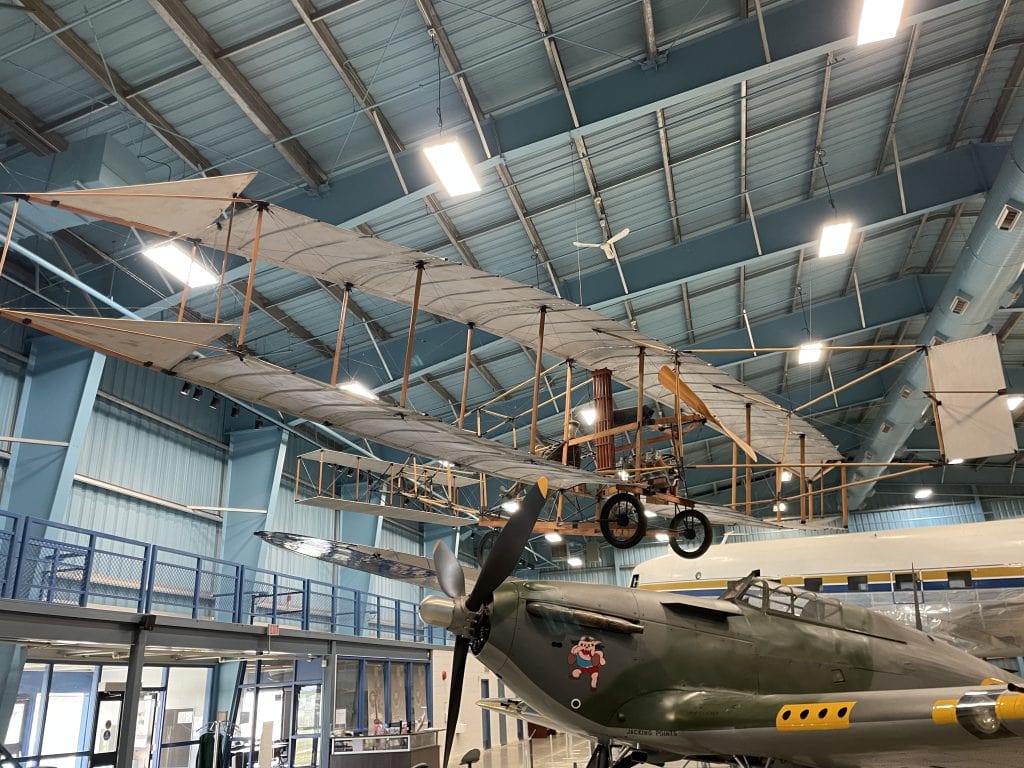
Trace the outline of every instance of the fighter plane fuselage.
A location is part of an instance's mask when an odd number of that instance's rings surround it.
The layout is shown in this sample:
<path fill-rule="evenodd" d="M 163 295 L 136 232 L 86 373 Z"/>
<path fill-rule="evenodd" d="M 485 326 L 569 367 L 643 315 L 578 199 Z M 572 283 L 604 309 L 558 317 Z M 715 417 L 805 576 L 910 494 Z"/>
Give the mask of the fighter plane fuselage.
<path fill-rule="evenodd" d="M 928 690 L 979 685 L 989 678 L 1008 680 L 1007 673 L 954 647 L 870 611 L 757 580 L 741 595 L 729 600 L 710 600 L 597 585 L 560 582 L 509 581 L 495 592 L 489 618 L 489 635 L 478 657 L 539 712 L 568 727 L 602 738 L 635 743 L 650 751 L 677 755 L 714 754 L 785 755 L 787 735 L 797 730 L 824 734 L 848 731 L 850 722 L 889 705 L 888 700 L 872 702 L 870 692 Z M 954 725 L 940 735 L 968 745 L 977 737 Z M 803 755 L 806 765 L 859 765 L 854 761 Z M 914 704 L 930 717 L 934 694 Z"/>

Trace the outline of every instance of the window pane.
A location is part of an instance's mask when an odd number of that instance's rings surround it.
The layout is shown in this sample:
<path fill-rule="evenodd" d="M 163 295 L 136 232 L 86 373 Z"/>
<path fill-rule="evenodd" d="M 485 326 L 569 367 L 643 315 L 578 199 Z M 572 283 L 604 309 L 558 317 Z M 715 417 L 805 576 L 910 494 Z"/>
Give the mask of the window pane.
<path fill-rule="evenodd" d="M 264 724 L 268 722 L 272 723 L 272 741 L 280 741 L 284 717 L 284 703 L 285 695 L 289 693 L 289 689 L 268 689 L 260 689 L 257 694 L 256 723 L 256 730 L 255 737 L 257 743 L 261 742 Z"/>
<path fill-rule="evenodd" d="M 163 745 L 197 740 L 199 735 L 197 731 L 206 720 L 206 705 L 209 670 L 205 668 L 192 668 L 178 667 L 169 669 L 167 694 L 163 724 L 162 739 Z M 191 746 L 181 746 L 163 750 L 161 754 L 161 768 L 188 768 L 194 764 L 191 758 L 193 752 Z"/>
<path fill-rule="evenodd" d="M 427 685 L 427 675 L 428 667 L 424 664 L 412 664 L 411 668 L 412 676 L 412 700 L 413 712 L 409 714 L 415 719 L 416 730 L 420 730 L 428 725 Z"/>
<path fill-rule="evenodd" d="M 338 659 L 334 721 L 335 728 L 342 730 L 352 730 L 357 727 L 356 718 L 356 701 L 358 680 L 359 662 L 355 660 Z"/>
<path fill-rule="evenodd" d="M 82 751 L 88 748 L 83 744 L 87 727 L 91 718 L 93 694 L 93 667 L 55 665 L 52 676 L 41 749 L 41 754 L 57 754 Z M 78 762 L 74 757 L 45 761 L 59 768 L 69 768 Z"/>
<path fill-rule="evenodd" d="M 157 667 L 147 666 L 143 668 L 142 683 L 142 688 L 159 688 L 163 687 L 163 679 L 164 667 Z M 100 678 L 101 683 L 125 683 L 127 679 L 127 666 L 102 666 Z"/>
<path fill-rule="evenodd" d="M 306 685 L 298 689 L 297 700 L 296 725 L 295 732 L 302 733 L 319 732 L 320 722 L 320 685 Z"/>
<path fill-rule="evenodd" d="M 308 768 L 315 764 L 314 757 L 317 740 L 314 738 L 297 738 L 293 741 L 294 749 L 294 753 L 292 757 L 292 764 L 294 768 Z"/>
<path fill-rule="evenodd" d="M 365 710 L 369 729 L 371 733 L 376 720 L 386 725 L 386 717 L 384 695 L 384 662 L 365 662 L 365 677 L 366 694 Z"/>
<path fill-rule="evenodd" d="M 291 682 L 294 678 L 294 662 L 290 661 L 269 661 L 260 663 L 260 683 L 278 683 Z"/>
<path fill-rule="evenodd" d="M 406 711 L 406 663 L 391 663 L 390 668 L 390 722 L 408 721 L 408 715 Z"/>
<path fill-rule="evenodd" d="M 20 702 L 24 713 L 21 730 L 16 733 L 9 729 L 5 745 L 14 756 L 37 754 L 37 747 L 41 729 L 41 715 L 43 702 L 41 693 L 48 665 L 28 663 L 24 665 L 16 702 L 16 710 Z"/>

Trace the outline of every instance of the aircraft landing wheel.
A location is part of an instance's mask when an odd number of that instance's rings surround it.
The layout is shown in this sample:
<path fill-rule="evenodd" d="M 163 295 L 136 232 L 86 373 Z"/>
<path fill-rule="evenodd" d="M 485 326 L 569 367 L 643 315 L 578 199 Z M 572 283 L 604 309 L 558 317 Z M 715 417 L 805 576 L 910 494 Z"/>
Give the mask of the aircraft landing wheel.
<path fill-rule="evenodd" d="M 695 509 L 683 509 L 674 516 L 670 523 L 669 542 L 672 549 L 677 555 L 687 559 L 696 559 L 706 552 L 712 543 L 713 533 L 711 525 L 706 516 Z"/>
<path fill-rule="evenodd" d="M 599 521 L 600 529 L 606 541 L 614 547 L 621 549 L 631 548 L 643 539 L 647 530 L 647 520 L 639 500 L 633 493 L 620 492 L 611 496 L 602 506 Z"/>

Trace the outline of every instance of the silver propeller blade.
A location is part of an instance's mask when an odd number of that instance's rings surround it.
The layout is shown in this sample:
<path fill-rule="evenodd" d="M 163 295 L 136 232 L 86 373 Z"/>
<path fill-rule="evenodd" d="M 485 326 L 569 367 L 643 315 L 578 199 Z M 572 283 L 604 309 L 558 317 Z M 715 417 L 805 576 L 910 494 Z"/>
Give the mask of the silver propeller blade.
<path fill-rule="evenodd" d="M 437 579 L 442 589 L 447 596 L 457 600 L 465 595 L 465 576 L 460 565 L 452 551 L 444 541 L 439 540 L 435 546 L 433 554 L 433 560 Z"/>

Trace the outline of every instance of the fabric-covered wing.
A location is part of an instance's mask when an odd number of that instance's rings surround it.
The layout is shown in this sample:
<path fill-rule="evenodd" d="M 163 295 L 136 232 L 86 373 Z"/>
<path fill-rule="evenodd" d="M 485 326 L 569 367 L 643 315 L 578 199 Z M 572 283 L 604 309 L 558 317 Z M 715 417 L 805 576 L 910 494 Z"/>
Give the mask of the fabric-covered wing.
<path fill-rule="evenodd" d="M 412 508 L 375 504 L 328 496 L 316 496 L 298 500 L 300 504 L 322 508 L 373 515 L 393 519 L 399 519 L 413 522 L 458 527 L 475 524 L 477 521 L 473 518 Z"/>
<path fill-rule="evenodd" d="M 363 545 L 352 544 L 285 532 L 260 531 L 255 534 L 269 543 L 297 553 L 363 572 L 407 582 L 431 589 L 439 588 L 433 564 L 430 558 Z M 478 571 L 462 566 L 468 584 L 475 583 Z"/>
<path fill-rule="evenodd" d="M 342 229 L 284 209 L 272 208 L 264 217 L 257 260 L 339 284 L 351 283 L 363 292 L 408 305 L 412 305 L 418 263 L 424 265 L 420 310 L 465 323 L 472 322 L 480 329 L 530 347 L 536 343 L 540 308 L 547 308 L 544 348 L 551 355 L 573 360 L 591 370 L 608 367 L 616 380 L 636 390 L 639 384 L 638 349 L 646 348 L 644 394 L 673 408 L 675 396 L 659 382 L 659 368 L 675 365 L 677 356 L 656 341 L 598 313 L 526 285 L 349 230 Z M 731 433 L 746 435 L 746 405 L 751 404 L 752 445 L 757 453 L 777 461 L 796 461 L 799 434 L 806 434 L 806 460 L 813 465 L 841 459 L 839 452 L 818 430 L 718 369 L 690 354 L 678 353 L 680 377 Z M 250 258 L 257 213 L 249 209 L 235 216 L 232 249 Z"/>
<path fill-rule="evenodd" d="M 43 205 L 48 205 L 77 214 L 138 228 L 164 236 L 188 237 L 197 232 L 204 231 L 256 176 L 255 172 L 121 187 L 30 193 L 15 196 Z"/>
<path fill-rule="evenodd" d="M 107 354 L 113 355 L 144 366 L 160 369 L 171 369 L 198 349 L 208 345 L 221 336 L 234 330 L 238 326 L 226 324 L 134 320 L 47 314 L 0 309 L 0 316 L 13 322 L 24 324 L 44 332 Z"/>
<path fill-rule="evenodd" d="M 495 476 L 517 481 L 532 483 L 543 475 L 554 488 L 567 488 L 587 483 L 608 484 L 608 480 L 598 475 L 551 462 L 454 428 L 413 411 L 362 398 L 324 383 L 292 372 L 261 360 L 230 355 L 189 360 L 178 365 L 174 372 L 181 378 L 314 422 L 337 427 L 343 431 L 411 453 L 446 459 L 456 465 L 470 468 Z"/>

